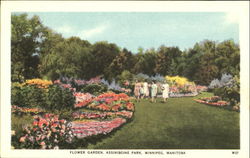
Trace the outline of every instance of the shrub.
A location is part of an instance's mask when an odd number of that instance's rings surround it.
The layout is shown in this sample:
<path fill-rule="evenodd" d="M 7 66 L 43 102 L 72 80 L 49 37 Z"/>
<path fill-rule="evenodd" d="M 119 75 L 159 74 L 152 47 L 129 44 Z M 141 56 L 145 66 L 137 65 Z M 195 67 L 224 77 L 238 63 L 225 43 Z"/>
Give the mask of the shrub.
<path fill-rule="evenodd" d="M 95 94 L 93 95 L 98 95 L 104 92 L 107 92 L 108 89 L 106 85 L 102 84 L 91 84 L 84 86 L 81 90 L 81 92 L 86 93 Z"/>
<path fill-rule="evenodd" d="M 33 84 L 29 85 L 25 84 L 21 85 L 17 83 L 13 83 L 12 85 L 11 98 L 11 104 L 13 105 L 17 105 L 21 107 L 27 107 L 31 108 L 38 107 L 47 109 L 51 110 L 60 109 L 67 108 L 65 109 L 72 108 L 73 108 L 75 102 L 75 98 L 72 92 L 67 88 L 63 88 L 58 85 L 48 85 L 48 87 L 44 88 L 45 87 L 42 88 L 39 86 Z"/>
<path fill-rule="evenodd" d="M 222 97 L 222 99 L 230 102 L 230 105 L 235 105 L 239 103 L 240 101 L 240 81 L 238 77 L 237 76 L 233 77 L 231 75 L 223 74 L 221 78 L 221 80 L 216 79 L 211 82 L 209 88 L 212 89 L 212 90 L 214 94 Z"/>
<path fill-rule="evenodd" d="M 11 104 L 14 105 L 24 106 L 25 104 L 25 99 L 24 101 L 25 97 L 23 96 L 22 89 L 22 88 L 20 84 L 16 82 L 15 82 L 11 84 Z"/>
<path fill-rule="evenodd" d="M 74 107 L 75 102 L 75 98 L 71 90 L 67 88 L 63 88 L 58 85 L 52 85 L 50 86 L 49 86 L 46 98 L 46 104 L 43 105 L 48 109 L 52 110 L 52 111 L 56 110 L 69 109 Z"/>
<path fill-rule="evenodd" d="M 45 104 L 46 96 L 46 90 L 41 88 L 39 88 L 35 85 L 29 85 L 21 86 L 15 83 L 12 84 L 11 95 L 11 104 L 13 105 L 17 105 L 21 107 L 25 106 L 26 107 L 43 107 L 44 102 Z"/>

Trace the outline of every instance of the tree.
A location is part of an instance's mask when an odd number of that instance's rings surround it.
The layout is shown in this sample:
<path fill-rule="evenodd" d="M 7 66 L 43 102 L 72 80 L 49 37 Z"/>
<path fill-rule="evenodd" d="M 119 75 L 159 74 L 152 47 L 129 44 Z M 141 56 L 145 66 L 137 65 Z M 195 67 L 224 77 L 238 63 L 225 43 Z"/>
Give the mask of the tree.
<path fill-rule="evenodd" d="M 38 67 L 40 60 L 40 46 L 43 41 L 43 36 L 44 28 L 38 16 L 32 16 L 34 17 L 28 19 L 27 14 L 23 14 L 17 15 L 13 14 L 12 16 L 11 14 L 11 76 L 12 74 L 11 79 L 13 81 L 24 81 L 22 80 L 38 77 L 40 76 L 38 69 Z"/>
<path fill-rule="evenodd" d="M 92 54 L 94 58 L 93 57 L 92 63 L 89 68 L 91 71 L 91 76 L 94 77 L 99 75 L 103 75 L 105 71 L 108 67 L 110 64 L 119 53 L 120 51 L 117 45 L 115 44 L 102 41 L 103 42 L 96 42 L 93 46 L 92 44 L 91 50 L 91 54 Z M 106 75 L 104 76 L 108 76 L 107 73 L 108 75 L 107 69 L 106 71 Z"/>
<path fill-rule="evenodd" d="M 155 71 L 156 74 L 160 74 L 165 76 L 166 75 L 170 75 L 179 74 L 174 70 L 176 70 L 180 60 L 182 53 L 179 49 L 178 47 L 167 47 L 163 45 L 159 48 L 157 55 Z"/>
<path fill-rule="evenodd" d="M 105 68 L 105 74 L 107 79 L 111 81 L 112 79 L 117 77 L 119 75 L 125 70 L 129 70 L 133 67 L 134 63 L 134 61 L 132 53 L 125 48 L 113 59 L 113 61 L 112 62 L 106 70 Z"/>
<path fill-rule="evenodd" d="M 147 75 L 151 76 L 155 75 L 154 68 L 155 70 L 156 63 L 156 59 L 157 55 L 154 49 L 155 48 L 151 48 L 151 49 L 146 50 L 145 54 L 143 54 L 143 59 L 144 59 L 141 64 L 142 64 L 142 68 L 141 73 L 147 74 Z"/>
<path fill-rule="evenodd" d="M 89 67 L 93 59 L 93 57 L 91 53 L 90 44 L 87 42 L 77 37 L 73 37 L 66 39 L 57 43 L 44 58 L 41 67 L 42 69 L 44 74 L 49 78 L 53 80 L 57 79 L 60 77 L 67 77 L 84 78 L 88 78 L 92 77 L 89 72 L 88 66 Z"/>
<path fill-rule="evenodd" d="M 215 63 L 218 67 L 220 71 L 219 74 L 227 73 L 231 74 L 235 76 L 235 75 L 239 76 L 240 66 L 240 50 L 238 45 L 234 43 L 235 42 L 231 40 L 227 40 L 218 44 L 216 48 L 215 57 Z"/>

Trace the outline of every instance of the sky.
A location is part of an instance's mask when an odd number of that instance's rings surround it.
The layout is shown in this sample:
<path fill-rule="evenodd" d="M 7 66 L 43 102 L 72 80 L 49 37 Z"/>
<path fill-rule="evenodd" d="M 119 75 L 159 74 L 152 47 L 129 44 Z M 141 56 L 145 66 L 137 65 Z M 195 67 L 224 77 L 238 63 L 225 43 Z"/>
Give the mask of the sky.
<path fill-rule="evenodd" d="M 200 42 L 206 39 L 221 42 L 225 40 L 232 39 L 237 43 L 239 43 L 239 30 L 238 17 L 232 13 L 218 12 L 28 12 L 29 17 L 36 15 L 38 15 L 44 25 L 49 27 L 58 33 L 60 33 L 66 38 L 73 36 L 77 36 L 84 40 L 87 40 L 93 44 L 98 41 L 106 41 L 117 44 L 121 48 L 126 48 L 134 53 L 138 53 L 138 48 L 141 47 L 145 50 L 152 48 L 157 48 L 162 45 L 169 46 L 177 46 L 182 50 L 188 49 L 193 47 L 195 43 Z"/>

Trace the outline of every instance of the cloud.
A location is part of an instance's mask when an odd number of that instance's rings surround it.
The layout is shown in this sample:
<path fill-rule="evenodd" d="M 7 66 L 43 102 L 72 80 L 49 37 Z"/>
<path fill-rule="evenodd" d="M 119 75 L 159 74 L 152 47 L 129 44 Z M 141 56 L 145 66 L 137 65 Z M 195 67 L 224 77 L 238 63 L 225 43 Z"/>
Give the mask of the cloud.
<path fill-rule="evenodd" d="M 67 25 L 64 25 L 56 29 L 58 32 L 63 33 L 70 33 L 74 30 L 73 29 L 71 26 Z"/>
<path fill-rule="evenodd" d="M 82 30 L 79 34 L 79 36 L 85 38 L 89 38 L 95 36 L 95 35 L 103 33 L 106 29 L 107 31 L 108 25 L 104 24 L 102 25 L 100 25 L 95 27 L 91 29 L 86 30 Z"/>
<path fill-rule="evenodd" d="M 235 12 L 227 12 L 225 16 L 225 22 L 229 24 L 235 23 L 239 23 L 239 14 Z"/>

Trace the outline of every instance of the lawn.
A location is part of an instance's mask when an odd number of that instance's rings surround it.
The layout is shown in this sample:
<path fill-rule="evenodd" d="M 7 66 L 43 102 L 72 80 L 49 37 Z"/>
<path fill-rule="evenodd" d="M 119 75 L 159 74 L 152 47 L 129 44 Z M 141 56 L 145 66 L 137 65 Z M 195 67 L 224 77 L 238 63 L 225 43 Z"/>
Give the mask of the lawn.
<path fill-rule="evenodd" d="M 110 137 L 103 139 L 95 144 L 89 144 L 88 149 L 239 149 L 240 147 L 239 112 L 230 111 L 226 109 L 200 104 L 193 101 L 193 97 L 186 97 L 184 98 L 171 98 L 165 103 L 161 103 L 159 98 L 157 103 L 151 103 L 147 100 L 143 100 L 136 104 L 136 109 L 134 117 L 132 121 L 113 133 Z M 208 93 L 204 93 L 196 97 L 210 96 L 213 94 Z"/>

